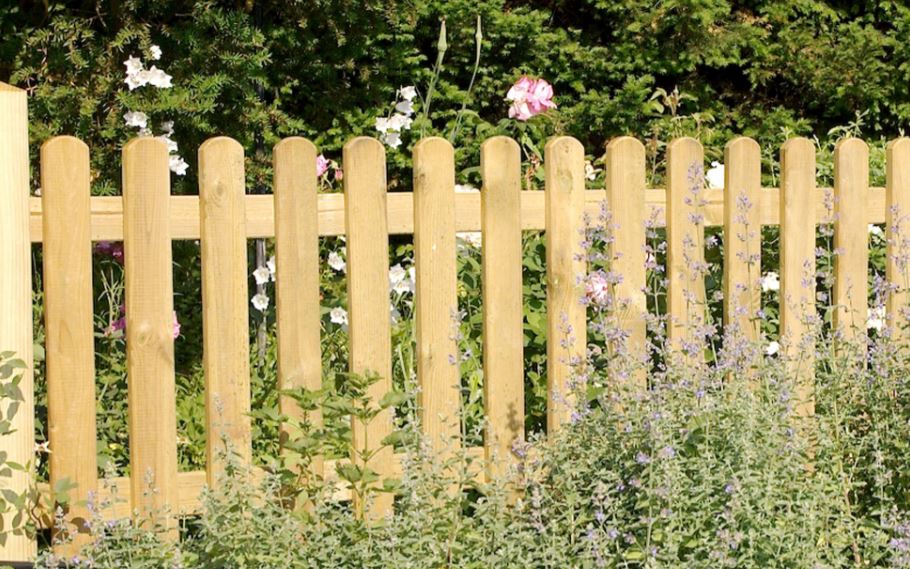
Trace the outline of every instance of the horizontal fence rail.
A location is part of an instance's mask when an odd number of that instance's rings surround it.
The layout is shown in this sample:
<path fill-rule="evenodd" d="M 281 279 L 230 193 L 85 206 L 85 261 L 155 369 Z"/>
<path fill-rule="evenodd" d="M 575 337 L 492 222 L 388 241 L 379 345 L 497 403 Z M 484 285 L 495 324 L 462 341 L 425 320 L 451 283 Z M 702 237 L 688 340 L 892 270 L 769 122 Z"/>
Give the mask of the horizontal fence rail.
<path fill-rule="evenodd" d="M 91 197 L 91 238 L 95 241 L 118 241 L 123 239 L 123 210 L 121 197 Z M 247 239 L 275 237 L 275 217 L 274 198 L 269 195 L 248 195 L 244 196 L 245 228 Z M 199 214 L 199 196 L 171 196 L 171 238 L 175 240 L 197 240 L 201 237 Z M 345 199 L 343 194 L 319 194 L 317 198 L 318 228 L 320 237 L 345 235 Z M 410 192 L 394 192 L 387 195 L 388 230 L 390 235 L 406 235 L 414 233 L 414 195 Z M 454 228 L 457 232 L 481 231 L 481 197 L 477 194 L 459 193 L 455 195 Z M 544 230 L 546 223 L 545 192 L 524 190 L 520 196 L 522 230 Z M 780 225 L 780 190 L 776 188 L 762 188 L 756 208 L 762 225 Z M 724 190 L 710 189 L 704 192 L 705 227 L 724 226 Z M 666 227 L 665 213 L 667 204 L 665 189 L 645 189 L 646 219 L 655 213 L 654 222 L 657 227 Z M 867 196 L 868 223 L 886 223 L 886 189 L 882 187 L 870 187 Z M 33 243 L 41 243 L 44 239 L 41 219 L 43 208 L 40 198 L 31 197 L 29 202 L 30 210 L 29 236 Z M 815 188 L 811 198 L 818 220 L 828 216 L 826 197 L 833 192 L 833 188 Z M 593 216 L 599 213 L 607 193 L 602 190 L 585 190 L 585 211 Z"/>
<path fill-rule="evenodd" d="M 839 253 L 835 269 L 838 324 L 847 327 L 867 318 L 868 223 L 897 225 L 910 204 L 910 139 L 898 139 L 888 147 L 886 188 L 869 187 L 868 148 L 858 139 L 841 140 L 835 152 L 834 188 L 816 188 L 815 146 L 807 139 L 791 139 L 781 149 L 781 188 L 761 188 L 760 149 L 752 139 L 736 138 L 725 147 L 725 190 L 704 188 L 704 152 L 699 141 L 683 137 L 668 145 L 667 189 L 646 189 L 645 147 L 635 138 L 619 137 L 607 145 L 605 188 L 586 190 L 584 148 L 575 138 L 557 136 L 546 145 L 544 191 L 522 191 L 521 151 L 515 140 L 498 136 L 485 141 L 481 150 L 482 192 L 455 193 L 454 148 L 442 138 L 423 139 L 414 147 L 414 192 L 387 193 L 385 149 L 378 141 L 361 136 L 344 145 L 344 194 L 319 194 L 315 168 L 316 148 L 303 138 L 288 138 L 274 147 L 274 195 L 246 195 L 243 147 L 228 137 L 211 138 L 199 150 L 199 196 L 171 196 L 166 144 L 150 137 L 133 140 L 123 148 L 123 197 L 90 197 L 89 148 L 73 137 L 56 137 L 41 146 L 41 197 L 28 199 L 25 94 L 0 88 L 0 168 L 15 175 L 0 177 L 0 307 L 18 315 L 0 323 L 0 353 L 11 348 L 30 358 L 32 335 L 28 243 L 43 243 L 51 468 L 44 494 L 65 478 L 78 482 L 78 497 L 96 489 L 100 500 L 111 494 L 109 483 L 98 480 L 94 453 L 95 425 L 91 242 L 124 240 L 125 252 L 131 477 L 115 479 L 119 497 L 112 516 L 168 509 L 170 536 L 176 539 L 175 518 L 199 511 L 202 488 L 216 485 L 225 467 L 217 452 L 226 446 L 247 464 L 251 459 L 247 238 L 275 238 L 276 260 L 279 386 L 318 388 L 322 383 L 319 284 L 319 236 L 346 235 L 350 371 L 381 375 L 371 394 L 377 398 L 391 386 L 391 343 L 388 310 L 389 235 L 415 235 L 417 366 L 421 425 L 430 443 L 444 449 L 458 434 L 459 381 L 451 316 L 457 309 L 457 232 L 482 232 L 484 410 L 487 421 L 483 447 L 466 449 L 471 456 L 491 458 L 492 468 L 474 473 L 480 479 L 498 476 L 515 457 L 514 446 L 524 438 L 522 230 L 546 231 L 548 366 L 547 425 L 553 431 L 569 420 L 572 361 L 584 358 L 586 318 L 580 278 L 587 268 L 580 250 L 585 215 L 596 218 L 608 202 L 615 236 L 610 244 L 613 270 L 624 275 L 616 290 L 625 307 L 619 319 L 632 349 L 645 350 L 645 285 L 650 261 L 645 254 L 646 224 L 667 228 L 668 336 L 673 345 L 685 346 L 689 327 L 700 324 L 686 304 L 705 300 L 705 279 L 690 268 L 702 260 L 706 227 L 724 227 L 724 320 L 753 340 L 761 337 L 754 318 L 761 306 L 761 226 L 780 225 L 781 326 L 786 350 L 807 350 L 805 315 L 814 310 L 815 227 L 832 222 Z M 200 239 L 207 450 L 207 471 L 177 473 L 175 378 L 171 241 Z M 385 477 L 401 473 L 401 457 L 379 443 L 393 428 L 389 409 L 368 424 L 352 424 L 354 443 L 374 455 L 369 466 Z M 33 448 L 33 394 L 27 381 L 20 432 L 1 439 L 0 448 L 26 461 Z M 381 517 L 392 512 L 392 496 L 358 504 L 356 493 L 341 487 L 337 498 L 353 500 L 364 516 Z M 25 560 L 35 553 L 33 542 L 19 537 L 0 549 L 0 558 Z M 811 365 L 800 368 L 800 414 L 813 413 Z M 334 478 L 337 465 L 359 460 L 354 452 L 349 459 L 315 461 L 312 474 Z M 904 287 L 888 297 L 888 313 L 898 316 L 910 300 Z M 283 414 L 301 416 L 292 399 L 279 399 Z M 899 282 L 903 268 L 889 260 L 888 280 Z M 888 259 L 898 257 L 901 242 L 888 240 Z M 25 477 L 11 480 L 14 489 L 25 489 Z M 85 516 L 85 510 L 74 506 L 68 516 Z M 307 418 L 317 426 L 323 420 L 317 412 Z M 85 537 L 60 549 L 71 552 Z M 283 428 L 282 441 L 295 435 Z M 644 387 L 644 374 L 633 379 Z"/>

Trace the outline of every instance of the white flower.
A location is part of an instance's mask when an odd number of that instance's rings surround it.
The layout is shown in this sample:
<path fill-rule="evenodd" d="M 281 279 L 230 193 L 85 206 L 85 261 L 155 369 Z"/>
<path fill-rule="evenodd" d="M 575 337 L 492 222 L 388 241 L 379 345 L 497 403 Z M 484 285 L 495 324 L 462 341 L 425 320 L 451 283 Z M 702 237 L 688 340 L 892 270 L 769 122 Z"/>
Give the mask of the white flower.
<path fill-rule="evenodd" d="M 776 341 L 772 341 L 768 343 L 765 349 L 766 355 L 771 356 L 778 354 L 780 350 L 780 344 Z"/>
<path fill-rule="evenodd" d="M 774 291 L 778 291 L 780 287 L 779 275 L 775 272 L 768 272 L 762 277 L 761 282 L 762 291 L 765 292 Z"/>
<path fill-rule="evenodd" d="M 42 195 L 42 191 L 41 187 L 37 187 L 34 193 L 34 195 L 39 197 Z"/>
<path fill-rule="evenodd" d="M 387 132 L 387 131 L 391 129 L 390 123 L 390 119 L 385 117 L 377 117 L 375 121 L 375 126 L 376 130 L 383 134 Z"/>
<path fill-rule="evenodd" d="M 392 305 L 390 305 L 390 323 L 394 325 L 398 322 L 401 317 L 400 311 Z"/>
<path fill-rule="evenodd" d="M 399 263 L 389 269 L 389 277 L 390 285 L 394 286 L 395 285 L 403 281 L 407 276 L 407 271 Z"/>
<path fill-rule="evenodd" d="M 457 244 L 459 251 L 464 251 L 473 248 L 480 248 L 482 244 L 482 236 L 481 232 L 465 232 L 457 234 Z"/>
<path fill-rule="evenodd" d="M 144 68 L 143 61 L 142 63 L 141 59 L 131 56 L 124 62 L 126 68 L 126 72 L 128 76 L 135 75 L 139 74 Z"/>
<path fill-rule="evenodd" d="M 381 141 L 392 148 L 398 148 L 401 144 L 401 140 L 399 132 L 388 132 L 381 137 Z"/>
<path fill-rule="evenodd" d="M 275 280 L 276 270 L 276 259 L 274 255 L 268 259 L 266 266 L 272 279 Z"/>
<path fill-rule="evenodd" d="M 162 51 L 158 45 L 151 45 L 149 50 L 150 52 L 150 58 L 153 60 L 159 60 L 162 55 Z"/>
<path fill-rule="evenodd" d="M 151 129 L 147 128 L 140 128 L 138 132 L 139 136 L 150 136 L 153 134 L 152 133 Z"/>
<path fill-rule="evenodd" d="M 252 297 L 251 302 L 254 308 L 263 313 L 267 310 L 269 305 L 270 299 L 266 294 L 262 293 L 258 293 Z"/>
<path fill-rule="evenodd" d="M 880 306 L 869 309 L 866 325 L 868 329 L 873 329 L 877 331 L 881 331 L 885 324 L 886 319 L 885 308 L 886 307 Z"/>
<path fill-rule="evenodd" d="M 338 252 L 333 251 L 329 253 L 328 260 L 328 265 L 334 270 L 340 272 L 345 272 L 346 266 L 346 262 Z"/>
<path fill-rule="evenodd" d="M 586 179 L 592 181 L 596 179 L 598 173 L 603 169 L 595 168 L 591 161 L 585 161 L 585 175 Z"/>
<path fill-rule="evenodd" d="M 166 135 L 161 135 L 163 136 L 158 137 L 165 142 L 168 148 L 170 154 L 176 153 L 178 151 L 178 147 L 177 143 Z"/>
<path fill-rule="evenodd" d="M 414 110 L 412 102 L 409 100 L 404 100 L 396 104 L 395 109 L 400 113 L 407 115 L 413 114 Z"/>
<path fill-rule="evenodd" d="M 269 282 L 271 274 L 268 268 L 264 266 L 259 266 L 252 274 L 257 285 L 263 285 Z"/>
<path fill-rule="evenodd" d="M 181 176 L 185 175 L 188 168 L 188 164 L 180 157 L 175 155 L 171 155 L 169 161 L 169 166 L 171 171 L 177 175 Z"/>
<path fill-rule="evenodd" d="M 344 326 L 349 324 L 348 315 L 346 310 L 340 307 L 334 307 L 330 312 L 330 321 L 336 324 Z"/>
<path fill-rule="evenodd" d="M 407 101 L 411 101 L 417 96 L 417 92 L 415 86 L 406 86 L 399 89 L 398 93 L 401 98 Z"/>
<path fill-rule="evenodd" d="M 35 443 L 34 450 L 35 454 L 49 454 L 52 452 L 49 448 L 49 441 L 46 441 L 42 443 Z"/>
<path fill-rule="evenodd" d="M 884 233 L 881 227 L 877 225 L 873 224 L 868 224 L 868 233 L 875 236 L 879 237 L 883 237 Z"/>
<path fill-rule="evenodd" d="M 142 129 L 146 128 L 148 124 L 148 118 L 145 113 L 138 111 L 131 111 L 122 115 L 127 126 L 132 127 L 136 127 Z"/>
<path fill-rule="evenodd" d="M 454 187 L 454 191 L 457 193 L 478 193 L 479 191 L 478 189 L 468 184 L 456 184 Z"/>
<path fill-rule="evenodd" d="M 158 88 L 168 88 L 172 87 L 172 76 L 169 75 L 162 70 L 154 66 L 152 66 L 148 71 L 148 76 L 147 77 L 148 83 Z"/>
<path fill-rule="evenodd" d="M 711 163 L 711 168 L 706 173 L 705 177 L 709 188 L 714 189 L 722 189 L 724 186 L 725 169 L 723 164 L 715 161 Z"/>
<path fill-rule="evenodd" d="M 166 137 L 172 136 L 174 132 L 174 121 L 166 121 L 161 124 L 161 127 Z"/>

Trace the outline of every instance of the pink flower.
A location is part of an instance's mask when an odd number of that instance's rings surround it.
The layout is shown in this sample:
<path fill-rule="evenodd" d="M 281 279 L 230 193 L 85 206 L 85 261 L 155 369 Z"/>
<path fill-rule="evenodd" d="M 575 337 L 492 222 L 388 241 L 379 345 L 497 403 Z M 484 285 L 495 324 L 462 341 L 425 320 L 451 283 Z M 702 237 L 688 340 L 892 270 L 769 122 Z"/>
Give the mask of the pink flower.
<path fill-rule="evenodd" d="M 316 159 L 316 171 L 317 177 L 323 176 L 328 170 L 330 163 L 324 156 L 325 155 L 320 154 Z"/>
<path fill-rule="evenodd" d="M 334 171 L 334 177 L 335 181 L 341 181 L 343 178 L 343 170 L 337 167 Z"/>
<path fill-rule="evenodd" d="M 606 275 L 601 270 L 588 275 L 585 284 L 585 290 L 587 298 L 592 302 L 597 305 L 603 306 L 607 304 L 610 293 L 610 282 Z"/>
<path fill-rule="evenodd" d="M 177 317 L 176 310 L 173 313 L 173 323 L 172 327 L 173 337 L 175 339 L 180 336 L 181 328 L 180 322 Z"/>
<path fill-rule="evenodd" d="M 556 108 L 556 104 L 552 100 L 554 94 L 552 86 L 544 79 L 532 79 L 523 75 L 508 91 L 506 99 L 512 102 L 509 112 L 509 117 L 525 121 L 552 108 Z"/>

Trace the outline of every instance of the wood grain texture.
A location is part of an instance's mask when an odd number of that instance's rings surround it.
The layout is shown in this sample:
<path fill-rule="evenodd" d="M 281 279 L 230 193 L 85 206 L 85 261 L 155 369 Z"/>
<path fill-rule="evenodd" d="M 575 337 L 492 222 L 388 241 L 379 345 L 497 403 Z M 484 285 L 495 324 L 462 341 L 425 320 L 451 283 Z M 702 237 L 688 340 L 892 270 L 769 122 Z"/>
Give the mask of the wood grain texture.
<path fill-rule="evenodd" d="M 170 181 L 167 145 L 157 138 L 143 137 L 131 140 L 123 149 L 124 255 L 125 277 L 127 366 L 128 370 L 132 508 L 142 516 L 153 514 L 163 515 L 172 539 L 177 537 L 174 515 L 178 497 L 176 481 L 177 469 L 176 410 L 175 390 L 172 250 L 169 227 Z"/>
<path fill-rule="evenodd" d="M 704 226 L 700 219 L 703 214 L 704 184 L 704 156 L 701 144 L 693 138 L 686 137 L 674 140 L 668 145 L 667 154 L 667 277 L 669 281 L 667 296 L 668 321 L 668 338 L 674 349 L 681 349 L 685 343 L 693 338 L 692 330 L 704 320 L 705 300 L 704 273 L 698 268 L 704 261 Z"/>
<path fill-rule="evenodd" d="M 278 346 L 278 381 L 281 391 L 302 388 L 315 391 L 322 387 L 319 246 L 317 203 L 316 148 L 310 141 L 296 136 L 281 141 L 274 149 L 274 182 L 276 221 L 275 231 Z M 291 397 L 282 395 L 279 400 L 280 412 L 298 422 L 306 421 L 317 429 L 322 425 L 321 409 L 316 409 L 305 414 Z M 316 456 L 310 465 L 310 472 L 318 478 L 324 475 L 324 462 L 321 456 Z M 293 439 L 300 434 L 284 425 L 281 437 L 283 443 Z"/>
<path fill-rule="evenodd" d="M 344 145 L 343 154 L 347 248 L 350 372 L 361 375 L 376 374 L 381 378 L 369 388 L 369 395 L 375 404 L 392 388 L 388 232 L 387 228 L 386 195 L 387 190 L 385 152 L 381 143 L 373 138 L 358 137 Z M 382 441 L 392 430 L 392 409 L 387 409 L 365 426 L 355 421 L 352 427 L 354 448 L 378 450 Z M 377 493 L 369 506 L 355 499 L 355 507 L 369 518 L 381 518 L 392 511 L 392 494 Z M 367 466 L 382 477 L 392 476 L 392 448 L 385 447 L 374 455 Z"/>
<path fill-rule="evenodd" d="M 887 296 L 888 325 L 893 338 L 903 340 L 908 338 L 908 324 L 907 311 L 910 306 L 910 138 L 903 137 L 889 142 L 886 152 L 886 235 L 887 239 L 886 252 L 886 280 L 894 288 Z"/>
<path fill-rule="evenodd" d="M 29 164 L 27 102 L 26 92 L 0 82 L 0 353 L 10 351 L 27 365 L 19 384 L 24 400 L 12 421 L 13 434 L 0 438 L 0 451 L 5 452 L 8 460 L 22 464 L 33 463 L 34 453 L 33 323 L 32 319 L 31 252 L 28 236 L 29 180 Z M 36 542 L 25 535 L 10 535 L 4 544 L 0 546 L 0 559 L 22 561 L 31 559 L 36 553 Z M 20 494 L 29 488 L 30 474 L 17 471 L 4 481 L 4 486 Z M 12 515 L 3 518 L 5 528 L 12 528 Z"/>
<path fill-rule="evenodd" d="M 417 375 L 420 388 L 418 403 L 423 431 L 437 450 L 446 453 L 459 448 L 461 394 L 458 361 L 456 344 L 457 322 L 455 315 L 458 310 L 457 287 L 455 217 L 455 177 L 454 150 L 446 139 L 434 137 L 421 140 L 414 148 L 414 244 L 416 271 L 416 317 Z"/>
<path fill-rule="evenodd" d="M 582 301 L 584 289 L 581 283 L 586 271 L 585 253 L 580 245 L 584 237 L 585 181 L 585 159 L 583 146 L 576 139 L 569 137 L 558 137 L 550 140 L 545 147 L 545 159 L 547 304 L 547 432 L 555 432 L 561 424 L 569 421 L 576 404 L 571 382 L 580 365 L 586 361 L 587 333 L 586 309 Z"/>
<path fill-rule="evenodd" d="M 868 218 L 866 214 L 869 173 L 869 153 L 867 143 L 855 138 L 848 138 L 836 143 L 834 159 L 834 192 L 835 202 L 834 243 L 837 254 L 835 258 L 835 272 L 834 301 L 837 306 L 834 318 L 835 327 L 841 328 L 845 339 L 858 341 L 865 336 L 868 307 L 867 285 L 868 279 Z"/>
<path fill-rule="evenodd" d="M 760 321 L 757 316 L 761 306 L 761 222 L 760 215 L 761 189 L 761 151 L 759 145 L 751 138 L 739 137 L 726 144 L 724 156 L 725 175 L 723 279 L 724 317 L 725 328 L 731 328 L 751 343 L 760 339 Z"/>
<path fill-rule="evenodd" d="M 72 539 L 54 547 L 58 554 L 69 557 L 91 540 L 86 523 L 91 515 L 86 505 L 90 493 L 97 488 L 95 358 L 93 308 L 89 149 L 81 140 L 68 136 L 60 136 L 49 140 L 41 146 L 41 181 L 44 216 L 43 276 L 46 341 L 46 375 L 47 387 L 50 484 L 53 489 L 67 480 L 77 486 L 68 495 L 67 519 L 77 530 Z"/>
<path fill-rule="evenodd" d="M 210 487 L 216 487 L 223 476 L 228 453 L 234 454 L 241 462 L 251 463 L 251 390 L 250 385 L 248 264 L 244 206 L 245 182 L 243 149 L 237 141 L 226 137 L 208 139 L 199 149 L 199 174 L 202 282 L 203 356 L 205 381 L 207 474 Z"/>
<path fill-rule="evenodd" d="M 644 145 L 633 137 L 619 137 L 609 142 L 606 148 L 606 165 L 605 169 L 606 197 L 610 213 L 610 221 L 613 225 L 613 242 L 610 247 L 611 269 L 623 275 L 623 280 L 616 285 L 616 294 L 620 310 L 620 325 L 628 334 L 625 348 L 633 358 L 645 358 L 648 354 L 646 342 L 646 325 L 647 305 L 645 291 L 647 271 L 645 250 L 646 238 L 646 158 Z M 636 370 L 632 378 L 640 389 L 647 388 L 647 374 L 645 368 Z"/>
<path fill-rule="evenodd" d="M 791 377 L 797 378 L 798 390 L 796 396 L 797 414 L 810 417 L 814 412 L 814 345 L 808 323 L 815 315 L 815 254 L 817 209 L 815 192 L 816 164 L 815 146 L 810 139 L 796 138 L 786 141 L 781 150 L 780 249 L 780 325 L 781 343 Z"/>
<path fill-rule="evenodd" d="M 515 440 L 524 438 L 524 389 L 521 206 L 521 160 L 519 145 L 508 137 L 494 137 L 484 142 L 481 148 L 482 202 L 482 273 L 484 397 L 487 428 L 484 440 L 490 476 L 501 476 L 515 459 L 512 450 Z"/>

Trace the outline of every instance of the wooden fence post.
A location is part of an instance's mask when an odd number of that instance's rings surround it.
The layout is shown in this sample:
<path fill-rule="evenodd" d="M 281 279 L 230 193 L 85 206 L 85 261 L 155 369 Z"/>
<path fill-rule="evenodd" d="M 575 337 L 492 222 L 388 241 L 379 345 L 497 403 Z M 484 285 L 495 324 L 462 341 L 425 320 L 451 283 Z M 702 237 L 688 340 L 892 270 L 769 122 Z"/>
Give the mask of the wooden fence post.
<path fill-rule="evenodd" d="M 723 313 L 725 326 L 733 325 L 742 338 L 750 342 L 757 342 L 760 336 L 758 313 L 761 306 L 761 291 L 760 287 L 761 269 L 761 152 L 758 143 L 751 138 L 739 137 L 725 145 L 724 161 L 725 167 L 724 196 L 724 248 L 723 257 L 724 309 Z"/>
<path fill-rule="evenodd" d="M 647 273 L 646 244 L 646 210 L 645 203 L 646 181 L 646 157 L 644 145 L 633 137 L 623 136 L 609 142 L 606 149 L 605 177 L 607 202 L 610 209 L 610 220 L 613 224 L 613 239 L 609 253 L 612 270 L 624 276 L 623 280 L 615 286 L 618 304 L 622 307 L 620 315 L 620 325 L 628 334 L 625 347 L 633 358 L 644 360 L 649 355 L 646 340 L 646 316 L 648 312 L 645 291 Z M 647 385 L 647 370 L 642 366 L 634 371 L 632 379 L 637 389 L 645 389 Z"/>
<path fill-rule="evenodd" d="M 454 313 L 458 310 L 457 289 L 455 215 L 455 174 L 454 151 L 450 143 L 443 138 L 433 137 L 421 140 L 414 148 L 414 241 L 416 273 L 416 292 L 417 374 L 420 387 L 419 402 L 422 429 L 436 450 L 445 454 L 459 448 L 461 393 L 460 389 L 459 361 L 449 361 L 457 356 Z"/>
<path fill-rule="evenodd" d="M 481 147 L 481 170 L 483 185 L 481 196 L 483 316 L 483 349 L 484 393 L 487 430 L 484 441 L 489 476 L 495 477 L 508 472 L 509 465 L 514 461 L 513 444 L 523 439 L 525 415 L 524 398 L 522 244 L 521 225 L 521 160 L 519 145 L 510 138 L 499 136 L 486 140 Z"/>
<path fill-rule="evenodd" d="M 865 350 L 865 337 L 868 308 L 867 284 L 868 280 L 868 239 L 866 206 L 868 201 L 869 153 L 867 144 L 858 138 L 848 138 L 837 143 L 834 156 L 835 235 L 834 244 L 836 250 L 834 296 L 836 307 L 834 318 L 834 326 L 841 329 L 845 340 L 856 342 L 856 347 Z"/>
<path fill-rule="evenodd" d="M 547 325 L 547 430 L 552 433 L 571 418 L 575 403 L 571 379 L 586 362 L 587 334 L 586 308 L 582 301 L 584 288 L 580 282 L 586 270 L 585 252 L 581 246 L 584 235 L 585 179 L 584 148 L 578 140 L 570 137 L 558 137 L 550 140 L 545 147 L 546 209 Z"/>
<path fill-rule="evenodd" d="M 243 149 L 237 141 L 227 137 L 216 137 L 206 141 L 199 149 L 199 166 L 203 331 L 207 457 L 207 484 L 215 488 L 224 474 L 228 453 L 234 454 L 240 462 L 250 465 L 252 452 L 250 409 L 251 405 L 248 294 L 248 267 L 244 201 L 245 185 Z"/>
<path fill-rule="evenodd" d="M 7 460 L 22 464 L 33 463 L 34 455 L 33 335 L 31 275 L 31 248 L 29 234 L 29 171 L 27 97 L 24 91 L 0 82 L 0 352 L 11 351 L 27 365 L 19 385 L 24 399 L 12 423 L 13 434 L 0 437 L 0 451 L 6 453 Z M 9 535 L 0 549 L 0 560 L 24 561 L 33 557 L 37 550 L 36 542 L 24 535 Z M 30 474 L 16 471 L 5 482 L 4 487 L 19 493 L 26 491 L 30 483 Z M 10 529 L 14 515 L 4 516 L 4 530 Z"/>
<path fill-rule="evenodd" d="M 177 537 L 175 518 L 178 512 L 177 471 L 176 390 L 175 384 L 172 249 L 170 230 L 170 177 L 167 146 L 158 138 L 142 137 L 131 140 L 123 149 L 123 184 L 126 338 L 129 393 L 129 422 L 131 469 L 131 508 L 143 517 L 163 517 L 172 539 Z"/>
<path fill-rule="evenodd" d="M 906 312 L 910 303 L 910 138 L 903 137 L 890 141 L 887 147 L 886 178 L 886 233 L 887 241 L 886 270 L 887 282 L 894 287 L 887 295 L 887 305 L 888 323 L 893 338 L 904 340 L 908 337 L 907 330 L 908 320 Z"/>
<path fill-rule="evenodd" d="M 704 198 L 704 158 L 702 145 L 694 138 L 684 137 L 672 141 L 667 147 L 667 160 L 666 229 L 668 246 L 667 255 L 667 278 L 669 282 L 667 294 L 668 324 L 668 339 L 673 349 L 679 350 L 688 347 L 695 338 L 692 330 L 704 322 L 705 306 L 704 255 L 704 208 L 701 202 Z"/>
<path fill-rule="evenodd" d="M 792 138 L 781 147 L 781 180 L 779 212 L 780 234 L 780 335 L 789 367 L 788 372 L 797 382 L 797 414 L 806 418 L 814 414 L 814 343 L 808 334 L 812 332 L 808 322 L 815 316 L 815 288 L 816 198 L 816 156 L 813 142 L 805 138 Z"/>
<path fill-rule="evenodd" d="M 47 141 L 41 148 L 41 176 L 43 211 L 44 253 L 43 275 L 46 331 L 46 373 L 47 381 L 50 482 L 52 490 L 66 480 L 76 485 L 69 494 L 67 519 L 78 531 L 69 542 L 56 548 L 60 555 L 75 555 L 91 538 L 87 524 L 91 514 L 85 503 L 97 488 L 96 406 L 90 198 L 90 163 L 89 150 L 85 143 L 71 136 L 60 136 Z"/>
<path fill-rule="evenodd" d="M 361 375 L 378 374 L 379 380 L 367 390 L 374 406 L 392 387 L 388 232 L 386 165 L 384 148 L 379 141 L 366 137 L 358 137 L 348 142 L 343 149 L 344 182 L 348 264 L 348 308 L 350 316 L 349 339 L 350 372 Z M 382 445 L 382 440 L 392 432 L 392 409 L 385 409 L 366 426 L 354 420 L 352 427 L 354 448 L 375 453 L 365 466 L 361 461 L 358 466 L 369 468 L 383 478 L 391 477 L 393 468 L 393 448 Z M 381 492 L 375 494 L 368 511 L 359 496 L 354 506 L 367 517 L 377 519 L 393 512 L 393 495 Z"/>
<path fill-rule="evenodd" d="M 318 203 L 316 166 L 317 153 L 315 146 L 308 140 L 296 136 L 283 140 L 274 147 L 275 246 L 276 250 L 276 305 L 278 336 L 278 383 L 281 390 L 305 388 L 312 391 L 320 390 L 322 383 Z M 294 399 L 285 395 L 279 395 L 280 412 L 295 421 L 307 420 L 315 429 L 322 426 L 322 409 L 309 410 L 307 418 Z M 310 466 L 310 471 L 316 478 L 324 475 L 324 457 L 316 456 Z M 282 446 L 292 441 L 300 434 L 284 424 L 281 435 Z"/>

